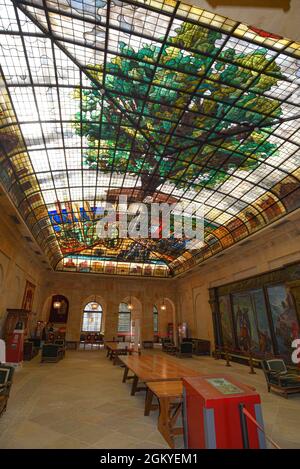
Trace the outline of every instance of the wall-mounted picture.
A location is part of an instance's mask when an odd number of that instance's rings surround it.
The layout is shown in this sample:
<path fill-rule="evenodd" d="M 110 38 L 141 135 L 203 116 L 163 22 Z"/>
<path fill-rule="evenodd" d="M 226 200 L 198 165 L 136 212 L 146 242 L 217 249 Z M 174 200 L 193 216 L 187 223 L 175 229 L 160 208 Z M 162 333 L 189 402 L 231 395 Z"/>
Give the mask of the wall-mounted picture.
<path fill-rule="evenodd" d="M 291 346 L 292 341 L 297 335 L 297 331 L 299 331 L 299 324 L 292 295 L 288 288 L 282 284 L 267 287 L 267 290 L 274 327 L 276 337 L 278 352 L 283 358 L 289 362 L 291 362 L 291 357 L 293 350 Z"/>
<path fill-rule="evenodd" d="M 225 296 L 220 296 L 219 301 L 219 310 L 221 325 L 222 333 L 223 345 L 232 348 L 234 345 L 234 340 L 231 314 L 230 295 L 223 295 Z"/>
<path fill-rule="evenodd" d="M 258 289 L 250 292 L 252 300 L 254 307 L 254 312 L 256 325 L 258 333 L 259 343 L 259 351 L 262 353 L 273 352 L 272 337 L 271 339 L 270 327 L 268 319 L 265 300 L 264 293 L 262 289 Z"/>
<path fill-rule="evenodd" d="M 250 293 L 246 292 L 247 293 L 238 293 L 232 295 L 233 308 L 235 321 L 237 337 L 238 347 L 242 351 L 248 351 L 251 349 L 254 351 L 259 351 L 259 339 L 255 320 L 254 311 L 253 305 Z"/>
<path fill-rule="evenodd" d="M 32 310 L 34 295 L 35 290 L 36 286 L 30 282 L 28 281 L 26 281 L 25 289 L 22 304 L 22 309 L 29 311 L 31 311 Z"/>
<path fill-rule="evenodd" d="M 268 352 L 273 352 L 271 336 L 268 318 L 267 315 L 263 289 L 257 289 L 246 292 L 235 294 L 233 294 L 233 305 L 238 344 L 239 348 L 244 351 L 249 351 L 251 347 L 253 352 L 258 352 L 264 354 Z"/>

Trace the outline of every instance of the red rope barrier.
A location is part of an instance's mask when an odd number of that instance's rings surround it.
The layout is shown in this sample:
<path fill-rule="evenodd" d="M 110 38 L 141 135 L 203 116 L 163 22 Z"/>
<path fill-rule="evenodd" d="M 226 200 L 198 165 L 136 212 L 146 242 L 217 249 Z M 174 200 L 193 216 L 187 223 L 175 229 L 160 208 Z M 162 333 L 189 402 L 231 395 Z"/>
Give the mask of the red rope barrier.
<path fill-rule="evenodd" d="M 263 428 L 254 418 L 245 408 L 243 408 L 243 412 L 248 419 L 261 431 L 265 434 L 266 439 L 277 449 L 282 449 L 266 434 Z"/>

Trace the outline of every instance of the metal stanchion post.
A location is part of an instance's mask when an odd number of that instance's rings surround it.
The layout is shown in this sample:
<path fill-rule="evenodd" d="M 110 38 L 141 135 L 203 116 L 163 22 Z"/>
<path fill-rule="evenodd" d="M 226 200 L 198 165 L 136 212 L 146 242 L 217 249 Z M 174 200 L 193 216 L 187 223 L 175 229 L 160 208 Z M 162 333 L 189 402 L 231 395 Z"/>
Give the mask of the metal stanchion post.
<path fill-rule="evenodd" d="M 255 369 L 254 371 L 253 360 L 252 354 L 252 350 L 250 347 L 249 352 L 249 363 L 250 369 L 249 374 L 256 374 Z"/>
<path fill-rule="evenodd" d="M 220 358 L 220 351 L 218 347 L 215 348 L 214 358 L 215 360 L 219 360 Z"/>
<path fill-rule="evenodd" d="M 229 354 L 227 346 L 225 349 L 226 365 L 227 367 L 231 367 L 231 365 L 229 359 Z"/>
<path fill-rule="evenodd" d="M 247 424 L 246 418 L 243 412 L 244 406 L 244 404 L 240 403 L 239 406 L 240 415 L 241 431 L 242 435 L 243 449 L 249 449 L 249 440 Z"/>

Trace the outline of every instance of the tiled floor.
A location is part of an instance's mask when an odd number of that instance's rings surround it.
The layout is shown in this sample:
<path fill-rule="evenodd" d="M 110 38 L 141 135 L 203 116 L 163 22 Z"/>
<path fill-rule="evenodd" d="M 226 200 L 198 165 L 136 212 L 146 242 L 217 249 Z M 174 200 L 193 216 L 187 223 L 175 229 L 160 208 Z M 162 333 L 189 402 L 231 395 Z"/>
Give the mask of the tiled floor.
<path fill-rule="evenodd" d="M 105 351 L 100 351 L 68 351 L 64 360 L 55 364 L 40 364 L 38 356 L 32 362 L 25 362 L 24 367 L 16 372 L 7 411 L 0 420 L 0 448 L 103 448 L 107 449 L 118 448 L 167 448 L 167 445 L 157 429 L 157 413 L 153 412 L 148 418 L 143 416 L 144 400 L 144 392 L 140 392 L 134 397 L 130 397 L 130 384 L 122 384 L 123 370 L 111 364 L 105 357 Z M 216 361 L 208 357 L 195 357 L 191 359 L 181 359 L 186 365 L 205 373 L 223 372 L 233 376 L 243 382 L 253 385 L 261 395 L 266 431 L 282 448 L 300 448 L 300 395 L 291 396 L 288 400 L 276 395 L 267 393 L 263 373 L 258 369 L 256 375 L 250 375 L 248 367 L 234 363 L 231 368 L 226 368 L 224 360 Z M 182 440 L 180 436 L 177 440 L 177 447 L 182 447 Z M 150 352 L 146 353 L 163 353 L 158 351 Z"/>

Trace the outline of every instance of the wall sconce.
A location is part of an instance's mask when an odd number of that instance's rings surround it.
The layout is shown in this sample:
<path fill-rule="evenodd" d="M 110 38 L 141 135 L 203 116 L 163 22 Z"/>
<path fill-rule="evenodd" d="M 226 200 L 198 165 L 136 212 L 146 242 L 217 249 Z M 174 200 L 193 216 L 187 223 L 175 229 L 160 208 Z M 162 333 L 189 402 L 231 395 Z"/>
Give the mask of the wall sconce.
<path fill-rule="evenodd" d="M 131 295 L 130 298 L 128 305 L 128 309 L 131 311 L 133 308 L 133 306 L 131 300 Z"/>
<path fill-rule="evenodd" d="M 97 310 L 99 305 L 97 305 L 99 304 L 95 301 L 91 303 L 91 309 L 93 310 Z"/>

